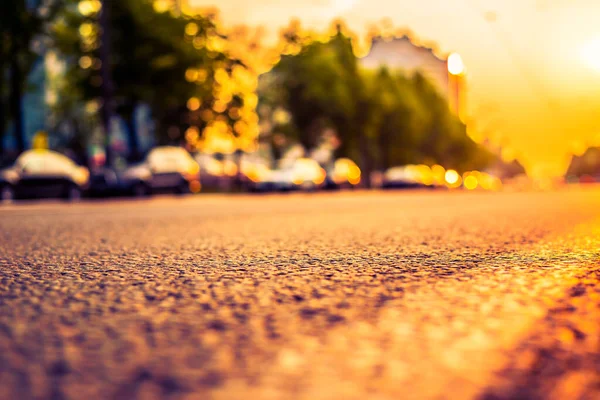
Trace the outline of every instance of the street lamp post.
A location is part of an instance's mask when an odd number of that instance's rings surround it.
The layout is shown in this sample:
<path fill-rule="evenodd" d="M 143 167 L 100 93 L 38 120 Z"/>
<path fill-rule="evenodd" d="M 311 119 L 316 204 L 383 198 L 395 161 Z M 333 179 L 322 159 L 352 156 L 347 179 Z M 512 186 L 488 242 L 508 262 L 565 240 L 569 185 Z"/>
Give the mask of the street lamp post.
<path fill-rule="evenodd" d="M 449 74 L 449 82 L 450 96 L 452 96 L 453 107 L 457 116 L 462 119 L 462 112 L 461 101 L 463 100 L 462 95 L 462 84 L 464 76 L 464 70 L 465 70 L 463 61 L 460 55 L 456 53 L 451 53 L 447 61 L 447 66 Z"/>

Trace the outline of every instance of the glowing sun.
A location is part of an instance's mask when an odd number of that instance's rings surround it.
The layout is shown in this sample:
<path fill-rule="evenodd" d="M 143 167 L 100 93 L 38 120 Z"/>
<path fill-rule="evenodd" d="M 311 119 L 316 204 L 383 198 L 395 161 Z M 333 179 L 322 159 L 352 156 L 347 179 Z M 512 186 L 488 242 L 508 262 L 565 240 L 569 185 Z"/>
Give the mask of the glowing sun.
<path fill-rule="evenodd" d="M 600 72 L 600 37 L 590 41 L 583 46 L 581 50 L 581 55 L 582 59 L 588 67 Z"/>

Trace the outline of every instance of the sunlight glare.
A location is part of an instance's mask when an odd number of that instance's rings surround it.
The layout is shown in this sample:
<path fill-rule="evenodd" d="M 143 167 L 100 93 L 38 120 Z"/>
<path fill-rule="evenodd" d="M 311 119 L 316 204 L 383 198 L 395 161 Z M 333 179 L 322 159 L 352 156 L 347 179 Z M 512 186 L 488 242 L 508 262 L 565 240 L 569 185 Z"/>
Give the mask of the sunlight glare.
<path fill-rule="evenodd" d="M 457 53 L 453 53 L 451 54 L 450 54 L 447 61 L 448 67 L 448 71 L 453 75 L 461 75 L 464 71 L 464 64 L 461 56 Z"/>
<path fill-rule="evenodd" d="M 334 9 L 336 13 L 343 13 L 349 10 L 356 4 L 358 0 L 334 0 L 332 1 L 332 5 L 333 11 Z"/>
<path fill-rule="evenodd" d="M 600 72 L 600 37 L 587 43 L 582 47 L 581 52 L 581 56 L 586 65 L 591 68 L 599 72 Z"/>

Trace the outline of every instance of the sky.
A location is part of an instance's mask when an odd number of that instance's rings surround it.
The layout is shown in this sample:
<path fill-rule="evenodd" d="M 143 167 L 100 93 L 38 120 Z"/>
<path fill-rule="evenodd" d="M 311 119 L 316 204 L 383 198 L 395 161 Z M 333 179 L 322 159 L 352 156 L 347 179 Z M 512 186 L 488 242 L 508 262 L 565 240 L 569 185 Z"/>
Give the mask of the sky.
<path fill-rule="evenodd" d="M 220 19 L 226 26 L 241 24 L 264 27 L 274 37 L 281 27 L 288 25 L 290 18 L 298 18 L 304 27 L 325 30 L 334 18 L 343 17 L 351 30 L 360 35 L 366 32 L 369 25 L 387 19 L 397 28 L 409 28 L 420 41 L 435 42 L 443 53 L 458 52 L 466 64 L 468 131 L 476 139 L 488 138 L 489 142 L 503 146 L 505 157 L 517 157 L 534 177 L 563 174 L 572 154 L 580 154 L 589 146 L 600 145 L 600 17 L 600 1 L 596 0 L 300 0 L 293 1 L 281 0 L 184 0 L 197 7 L 214 6 L 220 10 Z"/>

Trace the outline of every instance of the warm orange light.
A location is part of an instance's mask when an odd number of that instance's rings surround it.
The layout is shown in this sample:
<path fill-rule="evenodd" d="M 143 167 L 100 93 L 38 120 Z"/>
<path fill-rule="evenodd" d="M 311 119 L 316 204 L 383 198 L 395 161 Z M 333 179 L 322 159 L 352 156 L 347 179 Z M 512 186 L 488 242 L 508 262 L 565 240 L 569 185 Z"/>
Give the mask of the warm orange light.
<path fill-rule="evenodd" d="M 91 67 L 93 62 L 90 56 L 82 56 L 79 60 L 79 64 L 82 69 L 86 69 Z"/>
<path fill-rule="evenodd" d="M 200 192 L 201 188 L 201 184 L 198 180 L 194 180 L 189 183 L 189 188 L 192 193 L 196 193 Z"/>
<path fill-rule="evenodd" d="M 492 180 L 491 186 L 491 190 L 497 191 L 501 190 L 503 185 L 501 179 L 496 177 L 495 176 Z"/>
<path fill-rule="evenodd" d="M 465 188 L 469 190 L 473 190 L 477 188 L 478 184 L 478 182 L 477 178 L 473 175 L 468 175 L 470 176 L 465 177 L 463 184 Z"/>
<path fill-rule="evenodd" d="M 479 185 L 482 189 L 487 190 L 492 190 L 493 179 L 494 179 L 492 176 L 486 173 L 482 173 L 479 179 Z"/>
<path fill-rule="evenodd" d="M 321 168 L 320 171 L 320 172 L 313 180 L 314 183 L 318 185 L 322 184 L 325 180 L 326 176 L 326 174 L 325 170 Z"/>
<path fill-rule="evenodd" d="M 185 27 L 185 34 L 189 36 L 193 36 L 197 34 L 199 30 L 199 28 L 197 24 L 193 22 L 189 22 Z"/>
<path fill-rule="evenodd" d="M 445 178 L 446 182 L 450 185 L 454 185 L 455 184 L 459 181 L 460 177 L 460 176 L 455 170 L 449 169 L 451 170 L 447 170 L 445 174 Z"/>
<path fill-rule="evenodd" d="M 79 12 L 84 16 L 89 16 L 95 13 L 99 12 L 102 6 L 101 2 L 98 0 L 83 0 L 79 2 L 77 7 Z"/>
<path fill-rule="evenodd" d="M 360 183 L 361 173 L 360 168 L 355 165 L 350 167 L 350 170 L 348 174 L 348 180 L 352 185 L 356 185 Z"/>
<path fill-rule="evenodd" d="M 194 163 L 191 163 L 186 172 L 190 175 L 194 176 L 196 175 L 200 172 L 200 168 L 198 164 L 196 162 L 192 162 Z"/>
<path fill-rule="evenodd" d="M 189 99 L 187 103 L 187 108 L 191 111 L 195 111 L 199 109 L 201 104 L 200 100 L 196 97 L 193 97 Z"/>
<path fill-rule="evenodd" d="M 299 185 L 305 182 L 312 182 L 316 184 L 320 184 L 325 180 L 326 174 L 325 172 L 319 165 L 315 160 L 308 158 L 301 158 L 296 160 L 293 166 L 292 181 L 295 185 Z"/>
<path fill-rule="evenodd" d="M 416 167 L 418 172 L 418 178 L 419 182 L 427 186 L 429 186 L 433 184 L 434 179 L 433 177 L 431 168 L 429 166 L 422 164 L 424 165 L 419 165 Z"/>
<path fill-rule="evenodd" d="M 193 82 L 197 80 L 198 76 L 198 72 L 197 70 L 192 68 L 188 68 L 185 73 L 185 77 L 188 82 Z"/>
<path fill-rule="evenodd" d="M 155 0 L 153 3 L 153 7 L 155 11 L 159 13 L 163 13 L 167 11 L 171 8 L 171 4 L 166 0 Z"/>
<path fill-rule="evenodd" d="M 236 175 L 238 172 L 238 168 L 234 161 L 228 160 L 227 159 L 224 163 L 223 168 L 224 168 L 224 172 L 226 175 L 231 177 Z"/>
<path fill-rule="evenodd" d="M 204 170 L 210 175 L 215 176 L 222 176 L 223 174 L 223 170 L 224 168 L 221 162 L 213 158 L 210 158 L 206 163 L 204 166 Z"/>
<path fill-rule="evenodd" d="M 94 26 L 90 23 L 86 22 L 82 24 L 81 24 L 79 28 L 79 32 L 82 37 L 88 37 L 92 35 L 94 31 Z"/>
<path fill-rule="evenodd" d="M 444 167 L 436 164 L 431 167 L 431 170 L 433 178 L 434 183 L 438 185 L 443 185 L 445 182 L 445 175 L 446 171 Z"/>
<path fill-rule="evenodd" d="M 342 184 L 347 182 L 353 185 L 360 183 L 361 172 L 359 167 L 351 160 L 347 158 L 341 158 L 336 160 L 334 164 L 334 168 L 332 176 L 333 180 L 336 184 Z"/>
<path fill-rule="evenodd" d="M 75 180 L 78 184 L 83 185 L 87 183 L 89 179 L 89 171 L 84 167 L 79 167 L 74 175 Z"/>
<path fill-rule="evenodd" d="M 453 75 L 459 75 L 463 74 L 464 70 L 464 64 L 461 56 L 457 53 L 452 53 L 448 58 L 447 62 L 448 66 L 448 71 Z"/>

